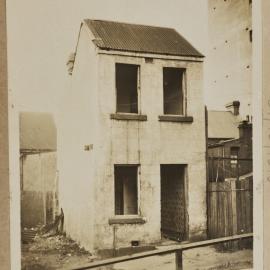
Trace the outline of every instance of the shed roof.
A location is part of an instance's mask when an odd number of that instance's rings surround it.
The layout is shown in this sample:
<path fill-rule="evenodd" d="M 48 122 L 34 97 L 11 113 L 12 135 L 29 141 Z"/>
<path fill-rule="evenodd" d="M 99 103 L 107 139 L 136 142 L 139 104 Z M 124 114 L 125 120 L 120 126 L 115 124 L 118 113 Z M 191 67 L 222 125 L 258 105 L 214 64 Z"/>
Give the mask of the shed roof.
<path fill-rule="evenodd" d="M 56 144 L 57 146 L 56 139 L 57 141 L 56 134 L 56 128 L 53 116 L 48 113 L 26 112 L 20 112 L 20 150 L 36 150 L 40 151 L 51 150 L 56 150 Z"/>
<path fill-rule="evenodd" d="M 208 138 L 213 138 L 228 139 L 239 138 L 239 131 L 238 126 L 241 120 L 239 116 L 233 115 L 234 114 L 228 111 L 208 111 Z"/>
<path fill-rule="evenodd" d="M 181 56 L 198 57 L 203 57 L 203 55 L 197 50 L 184 38 L 174 29 L 161 27 L 142 25 L 107 21 L 86 19 L 85 22 L 93 34 L 95 38 L 93 41 L 97 47 L 107 50 L 112 50 L 133 52 L 146 53 Z"/>

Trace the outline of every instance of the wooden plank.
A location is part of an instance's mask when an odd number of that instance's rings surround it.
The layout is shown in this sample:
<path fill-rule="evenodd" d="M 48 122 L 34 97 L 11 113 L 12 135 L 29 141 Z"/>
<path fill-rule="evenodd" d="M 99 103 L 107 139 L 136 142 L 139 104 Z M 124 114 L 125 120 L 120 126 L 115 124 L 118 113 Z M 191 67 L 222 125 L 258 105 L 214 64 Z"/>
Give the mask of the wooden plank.
<path fill-rule="evenodd" d="M 240 234 L 241 232 L 241 228 L 242 230 L 241 225 L 242 227 L 241 222 L 242 218 L 241 207 L 241 199 L 240 195 L 241 195 L 239 190 L 240 189 L 239 182 L 240 181 L 235 181 L 236 189 L 238 189 L 236 192 L 236 208 L 237 224 L 237 234 Z"/>
<path fill-rule="evenodd" d="M 208 203 L 207 208 L 208 209 L 207 216 L 207 226 L 208 238 L 211 238 L 212 234 L 212 225 L 211 227 L 212 219 L 212 193 L 208 192 L 207 193 L 207 205 Z"/>
<path fill-rule="evenodd" d="M 246 179 L 245 182 L 245 189 L 246 189 L 245 193 L 245 197 L 246 213 L 246 219 L 247 217 L 246 224 L 246 232 L 250 232 L 252 231 L 251 226 L 251 219 L 252 217 L 250 207 L 251 209 L 251 190 L 249 188 L 250 184 L 250 180 L 248 179 Z"/>
<path fill-rule="evenodd" d="M 233 217 L 232 212 L 233 214 L 232 207 L 232 189 L 231 191 L 227 193 L 227 194 L 228 210 L 227 208 L 228 212 L 228 236 L 231 235 L 233 235 L 233 230 L 232 215 Z M 231 182 L 230 184 L 230 190 L 231 188 Z"/>
<path fill-rule="evenodd" d="M 213 201 L 213 215 L 212 219 L 213 229 L 213 233 L 212 238 L 218 237 L 217 236 L 217 226 L 218 222 L 217 211 L 217 193 L 213 193 L 212 195 Z"/>
<path fill-rule="evenodd" d="M 216 225 L 217 225 L 216 229 L 216 233 L 215 237 L 220 237 L 220 206 L 219 208 L 220 204 L 220 193 L 216 193 L 216 199 L 217 197 L 216 204 L 216 218 L 217 222 Z"/>
<path fill-rule="evenodd" d="M 210 195 L 211 195 L 211 220 L 210 218 L 211 222 L 210 224 L 211 228 L 210 227 L 211 231 L 211 238 L 214 238 L 215 234 L 215 226 L 214 228 L 215 224 L 214 222 L 215 214 L 215 203 L 216 205 L 215 197 L 215 193 L 211 193 Z"/>
<path fill-rule="evenodd" d="M 228 231 L 229 227 L 228 222 L 228 199 L 227 194 L 229 192 L 226 192 L 226 194 L 225 192 L 223 196 L 224 210 L 224 236 L 228 236 L 229 235 Z"/>
<path fill-rule="evenodd" d="M 231 202 L 232 220 L 232 233 L 233 235 L 237 234 L 238 227 L 237 210 L 237 202 L 236 183 L 235 181 L 231 181 L 230 186 L 231 184 Z"/>
<path fill-rule="evenodd" d="M 87 265 L 82 266 L 75 268 L 72 269 L 74 270 L 86 270 L 98 267 L 119 263 L 136 259 L 139 259 L 157 255 L 166 254 L 178 251 L 182 251 L 191 249 L 201 247 L 217 244 L 226 242 L 236 240 L 251 238 L 253 237 L 253 233 L 248 233 L 250 234 L 245 234 L 226 237 L 221 238 L 202 241 L 192 243 L 180 244 L 173 245 L 157 250 L 153 250 L 124 256 L 111 258 L 99 261 L 92 262 Z"/>
<path fill-rule="evenodd" d="M 247 231 L 247 221 L 246 208 L 245 191 L 242 191 L 240 192 L 241 196 L 241 204 L 242 220 L 242 228 L 243 228 L 241 233 L 246 233 Z M 245 179 L 244 181 L 240 181 L 241 189 L 245 189 Z"/>
<path fill-rule="evenodd" d="M 251 219 L 251 232 L 253 232 L 253 178 L 251 178 L 250 181 L 250 188 L 249 186 L 250 190 L 250 199 L 251 205 L 250 210 L 251 216 L 250 221 Z"/>
<path fill-rule="evenodd" d="M 225 193 L 223 192 L 221 192 L 220 195 L 220 207 L 219 205 L 220 213 L 220 220 L 219 218 L 220 224 L 219 223 L 220 231 L 220 235 L 218 236 L 223 237 L 225 236 L 224 231 L 225 214 L 224 211 L 224 197 Z M 223 187 L 224 189 L 224 186 Z"/>

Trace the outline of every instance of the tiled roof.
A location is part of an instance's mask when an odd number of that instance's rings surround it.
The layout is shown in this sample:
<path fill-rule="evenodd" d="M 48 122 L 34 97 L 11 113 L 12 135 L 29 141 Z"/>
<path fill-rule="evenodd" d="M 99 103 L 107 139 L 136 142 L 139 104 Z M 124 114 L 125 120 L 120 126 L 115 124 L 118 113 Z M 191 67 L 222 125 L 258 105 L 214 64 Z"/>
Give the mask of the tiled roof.
<path fill-rule="evenodd" d="M 236 116 L 232 113 L 228 111 L 208 111 L 208 138 L 215 138 L 226 139 L 239 138 L 239 131 L 238 126 L 240 122 L 240 120 L 239 116 Z"/>
<path fill-rule="evenodd" d="M 95 38 L 93 41 L 97 47 L 107 50 L 113 50 L 144 53 L 150 53 L 168 55 L 199 57 L 203 57 L 203 55 L 199 52 L 185 39 L 175 30 L 171 28 L 156 27 L 152 26 L 132 24 L 107 21 L 86 19 L 85 22 L 93 34 Z"/>
<path fill-rule="evenodd" d="M 56 128 L 52 114 L 46 113 L 20 112 L 20 150 L 56 150 Z"/>

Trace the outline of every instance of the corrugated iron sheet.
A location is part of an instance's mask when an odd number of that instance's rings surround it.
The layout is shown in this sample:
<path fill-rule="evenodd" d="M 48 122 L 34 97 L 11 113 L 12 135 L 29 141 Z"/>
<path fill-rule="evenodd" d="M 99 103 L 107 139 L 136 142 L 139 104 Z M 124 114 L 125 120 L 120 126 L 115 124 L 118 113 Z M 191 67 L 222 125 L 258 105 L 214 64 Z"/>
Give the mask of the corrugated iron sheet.
<path fill-rule="evenodd" d="M 102 49 L 111 50 L 128 51 L 132 52 L 149 53 L 183 56 L 200 57 L 204 56 L 199 52 L 175 30 L 171 28 L 166 28 L 142 25 L 96 20 L 91 20 L 87 19 L 85 21 L 95 37 L 94 44 Z"/>

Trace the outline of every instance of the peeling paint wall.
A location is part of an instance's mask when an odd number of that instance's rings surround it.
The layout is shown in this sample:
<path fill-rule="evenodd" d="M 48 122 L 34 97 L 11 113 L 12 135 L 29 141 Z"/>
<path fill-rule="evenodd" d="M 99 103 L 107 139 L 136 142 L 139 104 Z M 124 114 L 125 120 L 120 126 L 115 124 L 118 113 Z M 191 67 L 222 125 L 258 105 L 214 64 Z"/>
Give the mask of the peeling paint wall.
<path fill-rule="evenodd" d="M 206 228 L 205 197 L 205 135 L 204 131 L 205 125 L 202 90 L 203 76 L 202 63 L 154 59 L 154 63 L 145 63 L 145 58 L 120 56 L 100 55 L 99 60 L 99 99 L 100 108 L 99 121 L 102 125 L 99 139 L 100 149 L 100 158 L 96 168 L 99 173 L 97 183 L 97 191 L 95 199 L 96 207 L 103 206 L 102 215 L 97 215 L 95 219 L 97 235 L 95 246 L 111 248 L 113 240 L 113 227 L 108 224 L 108 218 L 114 216 L 114 185 L 113 168 L 114 164 L 141 164 L 139 202 L 140 215 L 146 218 L 147 223 L 138 225 L 117 225 L 116 236 L 118 246 L 129 245 L 132 240 L 138 240 L 144 243 L 160 241 L 160 164 L 188 164 L 188 192 L 189 234 L 190 238 L 204 237 Z M 139 101 L 142 114 L 147 114 L 147 122 L 110 120 L 109 114 L 116 112 L 115 81 L 115 63 L 126 63 L 140 65 L 140 96 Z M 193 123 L 181 123 L 159 122 L 157 117 L 163 114 L 163 74 L 162 70 L 163 66 L 178 67 L 186 67 L 187 95 L 187 115 L 195 117 Z M 107 196 L 100 196 L 100 190 Z"/>
<path fill-rule="evenodd" d="M 205 142 L 205 124 L 203 98 L 203 64 L 200 62 L 154 59 L 152 63 L 146 63 L 143 57 L 136 57 L 100 54 L 95 49 L 84 26 L 80 34 L 76 58 L 71 83 L 71 89 L 67 90 L 67 100 L 69 105 L 62 116 L 63 121 L 58 144 L 59 149 L 60 203 L 65 215 L 65 229 L 68 234 L 89 250 L 100 249 L 110 249 L 130 246 L 132 240 L 138 240 L 142 244 L 157 243 L 161 238 L 160 227 L 161 223 L 160 196 L 160 164 L 187 164 L 188 170 L 188 187 L 187 194 L 189 233 L 189 239 L 203 239 L 206 235 L 206 187 Z M 139 205 L 139 215 L 145 218 L 146 222 L 142 224 L 109 224 L 109 219 L 114 217 L 114 164 L 140 164 L 138 195 Z M 139 113 L 147 114 L 147 121 L 112 120 L 109 115 L 116 112 L 115 63 L 126 63 L 140 65 Z M 194 117 L 193 123 L 182 123 L 160 122 L 157 117 L 163 114 L 163 66 L 186 68 L 187 94 L 187 115 Z M 93 144 L 93 149 L 89 151 L 84 151 L 85 144 Z"/>
<path fill-rule="evenodd" d="M 208 91 L 210 99 L 209 102 L 209 108 L 222 108 L 225 104 L 234 100 L 239 100 L 241 104 L 240 107 L 240 113 L 244 118 L 248 115 L 252 114 L 251 102 L 252 96 L 252 87 L 251 83 L 252 65 L 251 61 L 252 57 L 252 43 L 250 40 L 250 30 L 252 30 L 251 15 L 252 5 L 249 0 L 226 0 L 222 1 L 218 0 L 208 0 L 209 15 L 208 19 L 209 31 L 209 49 L 207 57 L 208 65 Z M 221 101 L 220 97 L 220 92 L 224 97 Z"/>
<path fill-rule="evenodd" d="M 97 63 L 95 50 L 88 33 L 87 29 L 83 26 L 80 32 L 77 53 L 74 65 L 73 74 L 70 80 L 70 87 L 66 89 L 66 93 L 63 100 L 61 111 L 59 115 L 58 131 L 58 150 L 59 190 L 59 203 L 64 212 L 64 228 L 68 235 L 89 250 L 93 250 L 93 225 L 95 213 L 94 202 L 95 172 L 95 164 L 98 158 L 98 147 L 96 142 L 98 135 L 98 127 L 97 120 L 98 104 L 96 96 L 97 92 Z M 85 146 L 89 146 L 89 151 L 85 151 Z M 91 145 L 93 145 L 93 149 L 91 151 Z M 99 213 L 99 207 L 96 212 Z"/>

